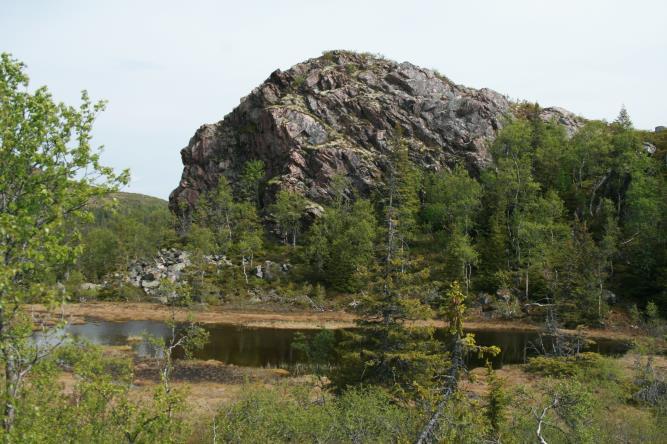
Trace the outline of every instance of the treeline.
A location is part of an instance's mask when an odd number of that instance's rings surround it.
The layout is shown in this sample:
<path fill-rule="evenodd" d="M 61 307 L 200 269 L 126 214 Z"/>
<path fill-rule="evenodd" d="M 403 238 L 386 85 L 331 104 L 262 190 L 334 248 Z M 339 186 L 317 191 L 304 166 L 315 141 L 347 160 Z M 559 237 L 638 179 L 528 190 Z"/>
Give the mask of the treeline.
<path fill-rule="evenodd" d="M 267 212 L 276 236 L 262 236 L 257 206 L 263 183 L 263 166 L 257 162 L 249 163 L 236 191 L 223 178 L 216 191 L 202 197 L 189 242 L 208 252 L 235 256 L 242 267 L 274 247 L 270 238 L 291 246 L 287 255 L 296 268 L 292 279 L 324 285 L 330 292 L 375 293 L 374 282 L 393 266 L 400 267 L 399 279 L 393 279 L 395 285 L 435 287 L 454 281 L 460 282 L 466 295 L 502 295 L 507 307 L 556 306 L 566 324 L 603 322 L 609 305 L 619 301 L 637 303 L 642 308 L 667 310 L 667 235 L 667 201 L 665 191 L 664 139 L 652 138 L 659 150 L 651 155 L 644 146 L 647 135 L 634 129 L 625 109 L 613 123 L 589 121 L 571 138 L 558 123 L 542 121 L 537 105 L 521 105 L 520 117 L 506 125 L 490 148 L 494 164 L 475 178 L 458 163 L 446 171 L 428 172 L 418 169 L 410 160 L 408 148 L 399 135 L 393 142 L 384 183 L 368 200 L 355 195 L 346 179 L 338 176 L 331 185 L 332 200 L 322 216 L 309 225 L 302 219 L 309 202 L 296 192 L 281 191 Z"/>

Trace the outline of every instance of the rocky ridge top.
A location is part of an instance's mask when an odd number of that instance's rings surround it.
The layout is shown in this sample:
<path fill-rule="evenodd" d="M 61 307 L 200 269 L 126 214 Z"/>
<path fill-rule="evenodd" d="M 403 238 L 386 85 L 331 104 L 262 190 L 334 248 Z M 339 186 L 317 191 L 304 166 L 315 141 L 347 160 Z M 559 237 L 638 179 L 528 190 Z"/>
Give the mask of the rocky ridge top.
<path fill-rule="evenodd" d="M 180 216 L 187 216 L 196 203 L 200 194 L 216 186 L 219 176 L 225 176 L 235 184 L 246 161 L 259 159 L 265 163 L 267 188 L 262 200 L 265 205 L 273 201 L 276 192 L 282 188 L 298 191 L 315 203 L 325 203 L 332 197 L 329 185 L 333 177 L 340 175 L 347 177 L 355 191 L 367 196 L 381 180 L 392 139 L 398 127 L 408 145 L 411 160 L 424 169 L 441 170 L 462 161 L 473 174 L 490 164 L 489 144 L 512 112 L 512 105 L 506 97 L 490 89 L 474 89 L 456 84 L 433 70 L 418 67 L 407 62 L 399 63 L 374 56 L 343 51 L 330 51 L 321 56 L 298 64 L 284 72 L 277 70 L 262 84 L 241 100 L 240 105 L 218 123 L 201 126 L 181 153 L 184 168 L 180 184 L 170 195 L 170 208 Z M 546 108 L 541 111 L 541 118 L 561 122 L 571 135 L 581 124 L 581 119 L 561 108 Z"/>

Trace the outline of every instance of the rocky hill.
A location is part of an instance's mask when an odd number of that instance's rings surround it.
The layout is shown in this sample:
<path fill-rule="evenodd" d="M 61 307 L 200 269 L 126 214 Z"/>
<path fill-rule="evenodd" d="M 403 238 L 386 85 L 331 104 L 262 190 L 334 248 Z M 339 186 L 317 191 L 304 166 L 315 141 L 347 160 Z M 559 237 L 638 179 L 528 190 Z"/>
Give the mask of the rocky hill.
<path fill-rule="evenodd" d="M 332 51 L 296 65 L 284 72 L 277 70 L 262 84 L 241 100 L 240 105 L 218 123 L 201 126 L 181 153 L 184 168 L 180 184 L 170 195 L 170 207 L 179 215 L 186 216 L 197 201 L 199 194 L 215 186 L 221 174 L 234 183 L 246 161 L 260 159 L 265 163 L 267 188 L 263 198 L 264 205 L 271 202 L 278 189 L 297 190 L 314 202 L 326 202 L 330 197 L 329 181 L 336 175 L 345 175 L 361 195 L 369 194 L 381 178 L 391 140 L 398 127 L 408 144 L 411 159 L 423 168 L 438 170 L 462 161 L 473 173 L 490 164 L 489 144 L 513 110 L 506 96 L 485 88 L 477 90 L 456 84 L 438 73 L 406 62 L 398 63 L 375 56 L 344 51 Z M 557 119 L 572 133 L 580 123 L 575 116 L 560 108 L 545 108 L 541 116 L 545 119 Z"/>

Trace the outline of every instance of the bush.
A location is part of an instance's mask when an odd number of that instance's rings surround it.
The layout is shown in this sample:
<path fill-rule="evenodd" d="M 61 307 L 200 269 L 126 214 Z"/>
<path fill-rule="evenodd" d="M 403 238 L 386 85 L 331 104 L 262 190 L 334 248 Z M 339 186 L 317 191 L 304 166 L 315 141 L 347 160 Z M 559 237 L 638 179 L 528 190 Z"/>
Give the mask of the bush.
<path fill-rule="evenodd" d="M 421 418 L 417 410 L 405 405 L 399 405 L 383 390 L 376 388 L 355 389 L 347 391 L 339 397 L 328 399 L 323 402 L 312 402 L 307 388 L 283 386 L 276 388 L 250 387 L 244 391 L 242 399 L 221 411 L 218 416 L 218 438 L 223 442 L 363 442 L 373 443 L 410 442 L 416 437 L 421 423 Z"/>
<path fill-rule="evenodd" d="M 141 301 L 146 299 L 146 295 L 142 289 L 134 286 L 119 279 L 113 278 L 112 281 L 103 286 L 97 293 L 97 297 L 99 300 L 118 301 Z"/>
<path fill-rule="evenodd" d="M 596 353 L 586 352 L 574 356 L 562 357 L 551 357 L 541 356 L 529 358 L 528 362 L 524 368 L 527 372 L 539 374 L 543 376 L 561 378 L 567 377 L 584 376 L 604 377 L 606 374 L 606 379 L 612 378 L 617 379 L 618 376 L 617 369 L 608 365 L 612 362 Z"/>

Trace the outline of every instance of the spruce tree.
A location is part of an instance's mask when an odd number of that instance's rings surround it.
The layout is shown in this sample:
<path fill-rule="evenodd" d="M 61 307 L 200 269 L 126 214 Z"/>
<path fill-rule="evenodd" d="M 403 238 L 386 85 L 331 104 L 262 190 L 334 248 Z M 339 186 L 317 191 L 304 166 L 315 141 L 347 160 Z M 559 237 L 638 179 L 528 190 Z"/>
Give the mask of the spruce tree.
<path fill-rule="evenodd" d="M 429 268 L 414 267 L 413 259 L 409 255 L 410 242 L 414 239 L 417 225 L 416 220 L 418 209 L 418 176 L 415 168 L 409 161 L 407 146 L 403 140 L 397 139 L 392 146 L 381 202 L 384 221 L 382 256 L 377 266 L 378 273 L 369 276 L 377 276 L 368 283 L 368 296 L 362 300 L 359 310 L 361 318 L 355 331 L 346 332 L 339 349 L 341 367 L 332 377 L 338 388 L 350 384 L 372 383 L 382 385 L 404 393 L 418 394 L 422 388 L 432 386 L 438 371 L 445 365 L 446 357 L 442 352 L 442 346 L 434 337 L 433 328 L 410 325 L 410 321 L 432 318 L 434 313 L 422 299 L 428 291 Z"/>

